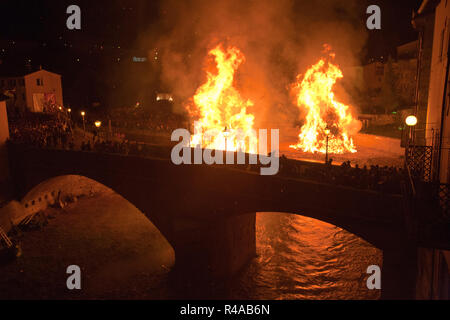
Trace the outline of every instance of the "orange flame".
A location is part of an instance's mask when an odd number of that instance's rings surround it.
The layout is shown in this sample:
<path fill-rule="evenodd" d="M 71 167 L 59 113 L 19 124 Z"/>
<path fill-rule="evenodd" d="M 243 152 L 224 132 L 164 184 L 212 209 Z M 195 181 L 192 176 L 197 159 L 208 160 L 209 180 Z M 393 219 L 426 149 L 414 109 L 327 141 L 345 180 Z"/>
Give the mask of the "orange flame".
<path fill-rule="evenodd" d="M 314 152 L 326 153 L 328 139 L 328 153 L 341 154 L 345 152 L 357 152 L 352 139 L 349 133 L 349 128 L 353 126 L 358 120 L 353 118 L 348 106 L 335 100 L 335 95 L 333 91 L 333 87 L 337 80 L 344 77 L 338 66 L 332 63 L 327 59 L 323 58 L 317 63 L 308 69 L 302 80 L 300 75 L 297 76 L 297 80 L 292 89 L 296 96 L 297 107 L 306 109 L 307 113 L 305 123 L 302 127 L 299 136 L 299 142 L 295 145 L 290 145 L 291 148 L 297 149 L 301 149 L 305 152 L 316 153 Z M 334 58 L 334 53 L 329 53 L 330 60 Z M 326 50 L 330 48 L 325 46 Z"/>
<path fill-rule="evenodd" d="M 254 116 L 247 112 L 247 108 L 253 106 L 252 101 L 244 99 L 233 85 L 234 77 L 239 65 L 245 61 L 244 55 L 235 47 L 228 47 L 225 51 L 220 44 L 213 49 L 209 51 L 209 55 L 214 57 L 217 71 L 206 70 L 207 76 L 207 81 L 198 88 L 188 107 L 191 117 L 198 119 L 197 126 L 200 126 L 203 132 L 208 131 L 216 132 L 214 136 L 205 138 L 201 133 L 195 133 L 191 139 L 191 146 L 195 146 L 200 145 L 205 148 L 220 150 L 236 151 L 240 150 L 253 153 L 256 153 L 256 135 L 253 129 Z M 249 139 L 247 144 L 245 137 Z"/>

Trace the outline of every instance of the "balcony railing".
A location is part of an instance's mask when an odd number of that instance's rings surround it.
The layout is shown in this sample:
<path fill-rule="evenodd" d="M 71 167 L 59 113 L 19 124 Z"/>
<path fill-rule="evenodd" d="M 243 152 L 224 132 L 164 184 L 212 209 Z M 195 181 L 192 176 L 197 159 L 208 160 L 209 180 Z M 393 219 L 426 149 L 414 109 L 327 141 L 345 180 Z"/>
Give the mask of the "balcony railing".
<path fill-rule="evenodd" d="M 450 211 L 450 184 L 446 183 L 440 183 L 437 173 L 438 161 L 438 149 L 433 146 L 416 146 L 407 146 L 405 150 L 405 162 L 410 178 L 415 181 L 427 185 L 427 189 L 434 195 L 432 199 L 439 201 L 443 216 L 447 219 L 449 219 Z M 414 185 L 414 184 L 411 180 L 411 184 Z"/>
<path fill-rule="evenodd" d="M 405 155 L 406 165 L 410 172 L 412 177 L 421 181 L 428 182 L 432 182 L 434 179 L 433 160 L 435 153 L 432 146 L 408 146 L 405 150 Z"/>

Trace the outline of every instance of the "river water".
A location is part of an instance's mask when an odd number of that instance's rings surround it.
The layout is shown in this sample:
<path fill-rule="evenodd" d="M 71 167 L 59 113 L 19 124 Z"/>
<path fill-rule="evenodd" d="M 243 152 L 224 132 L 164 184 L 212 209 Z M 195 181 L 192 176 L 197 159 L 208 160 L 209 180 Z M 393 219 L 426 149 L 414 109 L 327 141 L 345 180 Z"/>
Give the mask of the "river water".
<path fill-rule="evenodd" d="M 379 299 L 380 291 L 367 289 L 366 282 L 368 276 L 366 270 L 369 265 L 382 265 L 382 252 L 360 238 L 335 226 L 310 218 L 293 214 L 275 213 L 258 213 L 256 226 L 257 232 L 257 257 L 232 284 L 231 298 L 244 299 Z"/>
<path fill-rule="evenodd" d="M 170 270 L 176 260 L 176 253 L 153 224 L 133 205 L 116 193 L 109 192 L 90 198 L 82 199 L 64 209 L 64 214 L 58 214 L 42 232 L 30 233 L 23 239 L 24 257 L 19 265 L 10 267 L 19 280 L 23 278 L 21 270 L 36 270 L 35 261 L 46 261 L 44 271 L 38 274 L 38 280 L 54 279 L 42 287 L 39 297 L 49 293 L 60 280 L 51 278 L 65 270 L 66 266 L 76 261 L 86 272 L 83 293 L 83 298 L 170 299 L 210 298 L 215 299 L 379 299 L 380 292 L 366 288 L 367 270 L 368 265 L 382 265 L 382 252 L 360 238 L 335 226 L 317 220 L 294 214 L 280 213 L 256 213 L 256 237 L 257 255 L 243 271 L 232 280 L 213 284 L 193 283 L 187 288 L 186 281 L 175 281 Z M 49 297 L 63 297 L 67 290 L 53 292 Z M 17 297 L 28 297 L 29 288 L 23 287 L 24 292 L 18 292 Z M 63 248 L 76 248 L 75 252 Z"/>

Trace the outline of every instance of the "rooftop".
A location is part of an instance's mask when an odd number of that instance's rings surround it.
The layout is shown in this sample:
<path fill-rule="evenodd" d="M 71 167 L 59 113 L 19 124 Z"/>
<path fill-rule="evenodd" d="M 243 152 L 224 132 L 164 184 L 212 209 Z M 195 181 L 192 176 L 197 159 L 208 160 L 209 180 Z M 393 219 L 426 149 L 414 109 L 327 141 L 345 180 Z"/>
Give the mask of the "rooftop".
<path fill-rule="evenodd" d="M 5 66 L 0 65 L 0 78 L 20 78 L 38 71 L 44 70 L 45 71 L 54 73 L 54 72 L 44 69 L 40 67 L 25 67 L 12 69 Z"/>

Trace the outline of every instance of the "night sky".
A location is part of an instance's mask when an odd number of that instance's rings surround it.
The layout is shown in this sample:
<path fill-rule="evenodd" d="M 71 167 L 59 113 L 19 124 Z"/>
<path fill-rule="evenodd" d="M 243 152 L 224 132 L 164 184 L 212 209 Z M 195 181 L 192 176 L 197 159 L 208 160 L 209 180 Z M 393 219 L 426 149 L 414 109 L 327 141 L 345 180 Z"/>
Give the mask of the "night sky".
<path fill-rule="evenodd" d="M 412 12 L 417 10 L 420 6 L 423 0 L 379 0 L 375 1 L 366 1 L 367 5 L 376 4 L 380 6 L 382 13 L 382 30 L 369 31 L 369 40 L 367 46 L 367 58 L 373 58 L 395 52 L 395 47 L 397 46 L 417 39 L 417 32 L 412 28 L 411 24 Z"/>
<path fill-rule="evenodd" d="M 65 104 L 80 107 L 97 101 L 110 106 L 119 100 L 123 105 L 135 100 L 148 98 L 132 86 L 128 90 L 128 95 L 110 95 L 121 87 L 121 75 L 125 71 L 138 74 L 143 70 L 132 63 L 133 57 L 148 57 L 148 53 L 158 48 L 151 48 L 151 42 L 145 47 L 138 43 L 139 35 L 164 21 L 164 12 L 161 8 L 161 1 L 129 0 L 92 1 L 38 0 L 3 0 L 0 4 L 0 10 L 3 14 L 0 20 L 0 74 L 22 74 L 23 70 L 36 69 L 41 65 L 47 70 L 62 74 Z M 395 46 L 417 39 L 417 35 L 411 26 L 411 15 L 421 4 L 422 0 L 379 0 L 369 1 L 361 0 L 361 20 L 365 21 L 366 17 L 364 1 L 368 4 L 378 4 L 382 11 L 382 30 L 368 32 L 368 40 L 360 63 L 364 63 L 367 59 L 395 53 Z M 80 5 L 82 12 L 82 31 L 71 31 L 66 28 L 66 7 L 72 4 Z M 154 61 L 145 68 L 154 76 L 146 80 L 144 86 L 149 90 L 149 96 L 159 90 L 164 90 L 158 82 L 158 65 Z"/>

